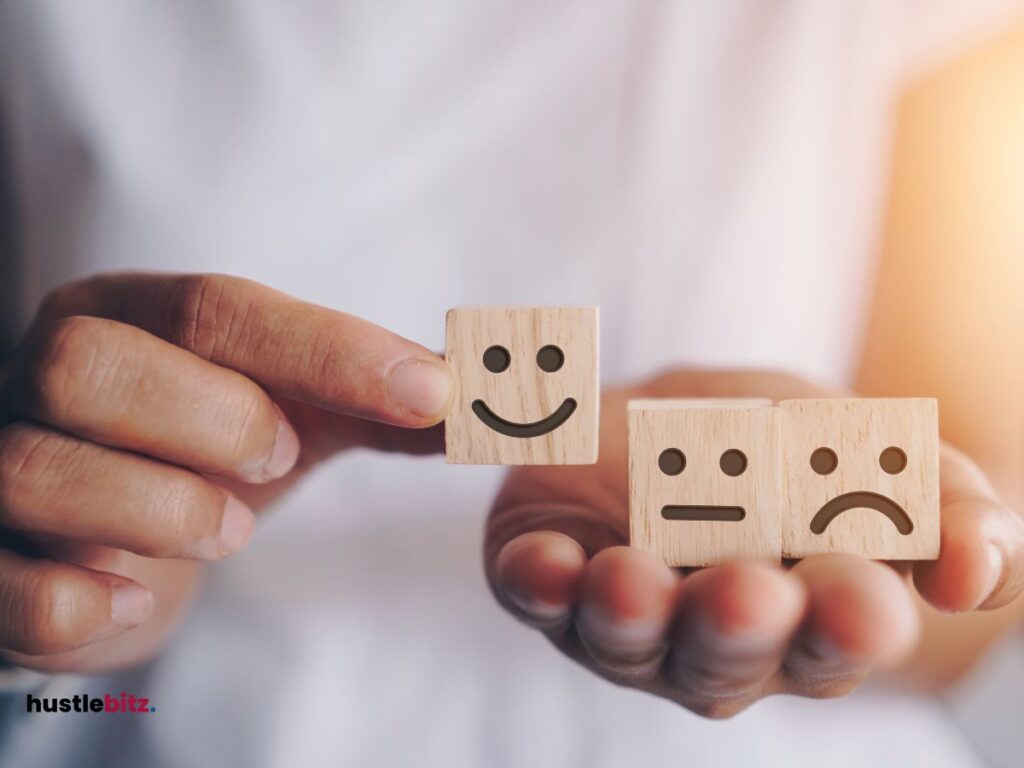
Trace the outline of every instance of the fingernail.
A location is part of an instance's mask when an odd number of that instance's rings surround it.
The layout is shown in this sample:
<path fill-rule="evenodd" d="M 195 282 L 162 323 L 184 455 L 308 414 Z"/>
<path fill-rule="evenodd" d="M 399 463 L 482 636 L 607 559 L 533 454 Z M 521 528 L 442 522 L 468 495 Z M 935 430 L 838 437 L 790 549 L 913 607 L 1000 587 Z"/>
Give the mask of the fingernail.
<path fill-rule="evenodd" d="M 813 658 L 825 663 L 847 663 L 853 658 L 831 640 L 819 633 L 814 633 L 803 638 L 802 643 L 804 650 Z"/>
<path fill-rule="evenodd" d="M 269 480 L 280 478 L 292 469 L 298 457 L 300 448 L 298 436 L 286 419 L 282 418 L 279 422 L 273 448 L 270 457 L 261 470 L 262 480 Z"/>
<path fill-rule="evenodd" d="M 996 590 L 1002 577 L 1004 569 L 1004 561 L 1001 550 L 995 545 L 990 543 L 985 548 L 988 562 L 988 570 L 986 587 L 974 608 L 981 607 L 990 599 Z"/>
<path fill-rule="evenodd" d="M 113 623 L 122 626 L 134 626 L 146 621 L 152 612 L 153 604 L 153 596 L 150 591 L 136 584 L 118 584 L 113 587 L 111 593 L 111 619 Z"/>
<path fill-rule="evenodd" d="M 579 613 L 577 620 L 582 634 L 600 648 L 618 655 L 645 655 L 651 653 L 662 640 L 665 629 L 662 623 L 654 620 L 626 619 L 613 619 L 605 614 L 601 609 L 591 604 L 584 604 Z"/>
<path fill-rule="evenodd" d="M 694 628 L 699 643 L 718 655 L 736 657 L 759 656 L 775 649 L 780 643 L 780 639 L 768 633 L 747 629 L 742 630 L 722 631 L 708 618 L 699 618 L 694 623 Z"/>
<path fill-rule="evenodd" d="M 422 359 L 410 359 L 400 363 L 391 371 L 388 381 L 388 390 L 393 403 L 416 416 L 424 418 L 436 417 L 445 413 L 453 394 L 453 383 L 451 374 L 444 364 Z"/>
<path fill-rule="evenodd" d="M 567 616 L 570 610 L 568 605 L 548 603 L 528 598 L 515 592 L 513 589 L 503 588 L 504 593 L 511 603 L 529 618 L 542 622 L 553 622 Z"/>
<path fill-rule="evenodd" d="M 252 534 L 255 523 L 254 515 L 245 504 L 236 497 L 229 496 L 224 507 L 218 541 L 218 555 L 223 556 L 230 555 L 245 546 Z"/>

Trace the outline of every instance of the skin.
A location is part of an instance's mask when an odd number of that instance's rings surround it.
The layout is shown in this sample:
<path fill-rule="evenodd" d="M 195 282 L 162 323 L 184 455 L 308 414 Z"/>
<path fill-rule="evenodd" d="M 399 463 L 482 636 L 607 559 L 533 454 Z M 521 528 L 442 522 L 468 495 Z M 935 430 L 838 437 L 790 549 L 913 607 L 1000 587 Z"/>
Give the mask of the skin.
<path fill-rule="evenodd" d="M 194 590 L 204 561 L 226 557 L 246 544 L 256 514 L 324 458 L 355 446 L 423 454 L 441 449 L 439 424 L 449 407 L 452 381 L 442 360 L 422 347 L 352 316 L 313 306 L 248 281 L 221 276 L 106 275 L 65 286 L 48 298 L 0 377 L 0 657 L 27 668 L 84 672 L 136 663 L 162 647 Z M 850 691 L 874 669 L 903 666 L 918 680 L 936 681 L 1015 619 L 1023 577 L 1024 527 L 974 461 L 947 445 L 942 452 L 942 555 L 937 562 L 895 566 L 842 555 L 818 556 L 782 568 L 743 562 L 681 574 L 626 546 L 625 404 L 630 397 L 713 396 L 801 397 L 829 394 L 814 384 L 772 372 L 673 370 L 657 378 L 604 393 L 601 462 L 591 467 L 513 469 L 488 520 L 485 547 L 486 574 L 498 601 L 515 616 L 546 634 L 561 652 L 609 681 L 651 692 L 709 717 L 727 717 L 774 692 L 826 698 Z M 1019 450 L 1019 422 L 992 416 L 971 427 L 979 381 L 951 385 L 950 369 L 1002 372 L 1016 336 L 1002 337 L 1002 354 L 986 359 L 984 345 L 966 344 L 952 366 L 947 351 L 955 333 L 932 345 L 919 318 L 949 316 L 941 289 L 924 314 L 894 315 L 878 330 L 877 319 L 908 298 L 898 287 L 915 240 L 892 236 L 914 218 L 896 207 L 859 389 L 867 394 L 922 394 L 941 386 L 943 425 L 954 424 L 958 441 L 983 458 L 1000 490 L 1014 487 L 1018 473 L 999 444 Z M 998 233 L 1020 217 L 971 225 L 950 256 L 948 284 L 960 301 L 994 311 L 1017 296 L 995 277 L 982 301 L 954 267 L 1007 245 Z M 986 393 L 985 409 L 1005 414 L 1020 386 Z M 879 352 L 895 335 L 920 355 L 905 380 L 897 376 L 908 347 Z M 1023 71 L 1011 55 L 983 65 Z M 949 153 L 938 153 L 922 165 L 937 168 Z M 941 613 L 960 613 L 955 621 L 934 620 Z"/>
<path fill-rule="evenodd" d="M 730 717 L 764 696 L 779 693 L 826 698 L 850 692 L 876 667 L 894 667 L 914 649 L 922 629 L 914 591 L 941 611 L 967 611 L 1000 607 L 1015 598 L 1024 583 L 1024 522 L 998 499 L 981 471 L 963 454 L 944 444 L 941 455 L 942 552 L 938 561 L 893 565 L 837 554 L 809 557 L 787 568 L 742 561 L 683 574 L 628 546 L 626 403 L 632 397 L 822 397 L 844 395 L 787 375 L 755 371 L 708 371 L 682 370 L 607 394 L 603 397 L 600 456 L 597 465 L 578 467 L 526 467 L 513 469 L 496 501 L 488 526 L 485 553 L 488 578 L 498 600 L 515 616 L 544 633 L 563 653 L 607 680 L 665 697 L 707 717 Z M 1003 555 L 997 564 L 989 558 L 993 548 Z"/>
<path fill-rule="evenodd" d="M 246 544 L 258 511 L 325 457 L 357 445 L 416 453 L 440 450 L 439 430 L 401 428 L 432 425 L 447 411 L 451 396 L 451 374 L 435 354 L 361 320 L 303 303 L 248 281 L 220 276 L 112 275 L 69 285 L 51 296 L 3 373 L 4 426 L 0 431 L 0 517 L 9 539 L 0 556 L 0 647 L 6 660 L 32 669 L 88 671 L 135 662 L 160 648 L 192 592 L 202 560 L 220 559 Z M 511 472 L 490 519 L 485 547 L 488 578 L 500 602 L 515 615 L 543 630 L 564 652 L 610 680 L 648 690 L 710 716 L 730 715 L 763 695 L 783 691 L 818 697 L 850 691 L 875 665 L 895 663 L 912 649 L 920 627 L 907 576 L 881 564 L 841 555 L 808 558 L 789 570 L 741 562 L 683 576 L 627 546 L 625 403 L 630 397 L 733 396 L 801 397 L 835 394 L 789 376 L 760 372 L 679 371 L 604 395 L 601 459 L 597 466 L 520 468 Z M 1024 524 L 996 499 L 982 473 L 961 454 L 946 448 L 942 461 L 943 558 L 913 571 L 920 593 L 943 610 L 1001 606 L 1021 590 Z M 412 410 L 396 398 L 395 371 L 412 368 L 414 378 Z M 994 546 L 1005 556 L 994 570 L 988 554 Z"/>
<path fill-rule="evenodd" d="M 782 692 L 813 697 L 842 695 L 880 667 L 892 681 L 934 691 L 958 679 L 1021 615 L 1021 520 L 1013 510 L 1023 509 L 1024 348 L 1021 344 L 1024 226 L 1018 204 L 1024 195 L 1024 107 L 1017 95 L 1024 80 L 1024 27 L 1017 27 L 912 86 L 900 105 L 894 147 L 893 176 L 876 293 L 856 382 L 857 392 L 869 396 L 938 396 L 944 436 L 979 459 L 981 466 L 947 444 L 941 458 L 942 551 L 939 561 L 896 565 L 834 555 L 805 559 L 789 569 L 739 563 L 682 575 L 624 547 L 625 475 L 623 401 L 630 396 L 738 395 L 779 397 L 820 394 L 813 384 L 759 372 L 675 372 L 607 397 L 599 468 L 575 468 L 571 477 L 538 467 L 513 472 L 491 514 L 486 547 L 487 575 L 500 602 L 515 616 L 546 634 L 562 652 L 610 681 L 651 692 L 710 717 L 730 717 L 764 696 Z"/>
<path fill-rule="evenodd" d="M 326 457 L 355 446 L 412 453 L 438 451 L 443 443 L 438 424 L 448 409 L 452 393 L 451 372 L 436 354 L 356 317 L 310 305 L 249 281 L 226 276 L 108 275 L 64 286 L 49 297 L 0 375 L 0 525 L 4 532 L 0 554 L 0 657 L 35 670 L 93 671 L 137 662 L 160 649 L 194 591 L 202 562 L 228 556 L 246 544 L 255 526 L 254 515 Z"/>
<path fill-rule="evenodd" d="M 929 395 L 939 397 L 943 435 L 981 465 L 1000 496 L 1018 512 L 1024 509 L 1024 356 L 1024 258 L 1024 222 L 1018 202 L 1024 198 L 1024 104 L 1018 96 L 1024 83 L 1024 25 L 1019 25 L 933 73 L 910 89 L 900 106 L 894 140 L 889 209 L 881 243 L 882 259 L 856 387 L 867 395 Z M 923 625 L 922 642 L 900 673 L 901 680 L 919 687 L 939 688 L 955 681 L 1009 628 L 1018 625 L 1024 612 L 1024 600 L 998 610 L 955 615 L 920 606 Z"/>

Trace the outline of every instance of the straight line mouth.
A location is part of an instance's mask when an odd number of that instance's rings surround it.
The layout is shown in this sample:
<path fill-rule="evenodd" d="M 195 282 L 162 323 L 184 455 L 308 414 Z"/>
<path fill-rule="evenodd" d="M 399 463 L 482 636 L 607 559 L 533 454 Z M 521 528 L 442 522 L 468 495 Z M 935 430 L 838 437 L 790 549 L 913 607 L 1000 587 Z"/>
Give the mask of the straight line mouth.
<path fill-rule="evenodd" d="M 661 511 L 662 517 L 667 520 L 680 521 L 698 521 L 737 522 L 741 521 L 746 517 L 744 508 L 737 506 L 670 505 L 665 505 Z"/>

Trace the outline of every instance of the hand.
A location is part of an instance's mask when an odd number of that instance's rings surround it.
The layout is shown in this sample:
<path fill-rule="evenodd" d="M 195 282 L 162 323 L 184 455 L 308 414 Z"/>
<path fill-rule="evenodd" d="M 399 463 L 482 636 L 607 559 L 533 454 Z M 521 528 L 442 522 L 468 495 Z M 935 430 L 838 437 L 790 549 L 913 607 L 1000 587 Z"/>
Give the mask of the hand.
<path fill-rule="evenodd" d="M 608 680 L 659 695 L 708 717 L 728 717 L 773 692 L 825 698 L 850 692 L 875 666 L 895 666 L 914 646 L 920 627 L 911 581 L 928 602 L 946 612 L 1002 607 L 1020 592 L 1024 581 L 1024 523 L 1000 502 L 979 469 L 963 455 L 944 445 L 941 458 L 941 558 L 900 568 L 839 553 L 809 557 L 787 569 L 744 561 L 680 574 L 649 554 L 628 548 L 626 401 L 634 397 L 816 397 L 841 395 L 793 378 L 769 373 L 684 371 L 666 375 L 634 388 L 607 393 L 602 404 L 600 460 L 597 465 L 578 467 L 522 467 L 511 471 L 496 501 L 487 528 L 485 556 L 488 579 L 499 602 L 518 618 L 545 633 L 562 652 Z"/>
<path fill-rule="evenodd" d="M 443 361 L 428 350 L 358 318 L 302 302 L 246 280 L 221 276 L 128 275 L 104 276 L 66 286 L 49 296 L 0 378 L 0 658 L 34 669 L 82 671 L 131 663 L 157 650 L 192 591 L 200 561 L 215 560 L 240 550 L 253 532 L 255 511 L 293 482 L 307 467 L 338 450 L 356 445 L 420 453 L 441 448 L 441 429 L 417 429 L 437 424 L 447 412 L 452 391 L 451 374 Z"/>

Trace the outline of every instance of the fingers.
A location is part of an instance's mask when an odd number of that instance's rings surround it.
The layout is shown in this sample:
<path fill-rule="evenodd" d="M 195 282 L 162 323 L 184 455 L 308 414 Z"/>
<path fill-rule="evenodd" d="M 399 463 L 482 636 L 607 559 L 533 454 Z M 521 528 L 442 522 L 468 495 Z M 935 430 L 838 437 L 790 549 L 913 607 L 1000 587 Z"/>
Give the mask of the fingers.
<path fill-rule="evenodd" d="M 248 280 L 220 275 L 188 275 L 125 274 L 104 276 L 68 286 L 51 296 L 40 317 L 42 323 L 59 316 L 82 314 L 117 320 L 145 330 L 214 363 L 242 373 L 276 394 L 333 411 L 407 427 L 424 427 L 440 422 L 447 412 L 453 393 L 453 379 L 445 362 L 431 351 L 360 318 L 306 303 Z"/>
<path fill-rule="evenodd" d="M 847 692 L 857 685 L 874 666 L 892 666 L 906 656 L 916 643 L 919 630 L 919 618 L 910 591 L 895 570 L 883 564 L 850 555 L 830 554 L 808 558 L 795 565 L 790 572 L 804 582 L 808 595 L 807 617 L 793 646 L 784 663 L 788 684 L 785 690 L 807 696 L 832 696 Z"/>
<path fill-rule="evenodd" d="M 625 519 L 610 517 L 604 507 L 610 503 L 609 494 L 594 481 L 595 466 L 559 468 L 566 470 L 561 477 L 549 467 L 518 467 L 511 472 L 496 500 L 487 523 L 484 547 L 485 567 L 492 590 L 500 603 L 521 620 L 556 637 L 570 629 L 589 556 L 626 542 Z"/>
<path fill-rule="evenodd" d="M 613 547 L 604 550 L 595 556 L 585 570 L 575 628 L 581 641 L 593 660 L 602 667 L 606 675 L 620 681 L 642 682 L 652 679 L 659 672 L 666 647 L 666 635 L 672 618 L 678 581 L 678 577 L 658 559 L 648 554 L 626 547 Z"/>
<path fill-rule="evenodd" d="M 547 531 L 526 533 L 507 543 L 499 553 L 492 582 L 500 603 L 525 622 L 543 629 L 558 642 L 573 628 L 577 632 L 565 640 L 572 646 L 581 644 L 580 652 L 588 656 L 586 662 L 606 676 L 617 681 L 639 683 L 657 676 L 667 643 L 666 636 L 672 617 L 678 578 L 671 570 L 653 556 L 621 545 L 604 549 L 588 563 L 583 549 L 575 540 L 561 533 Z"/>
<path fill-rule="evenodd" d="M 509 542 L 500 550 L 495 563 L 493 583 L 498 601 L 522 620 L 536 627 L 556 627 L 569 620 L 578 595 L 583 573 L 587 560 L 585 553 L 575 540 L 563 534 L 551 531 L 539 531 L 522 535 Z"/>
<path fill-rule="evenodd" d="M 511 472 L 496 501 L 488 527 L 486 551 L 493 586 L 504 606 L 549 635 L 563 652 L 605 678 L 671 699 L 704 716 L 731 716 L 762 696 L 782 692 L 815 697 L 837 696 L 853 690 L 874 668 L 895 666 L 913 650 L 920 632 L 919 604 L 904 577 L 889 565 L 839 553 L 806 558 L 788 571 L 756 564 L 734 564 L 701 570 L 681 580 L 661 564 L 625 548 L 626 453 L 622 425 L 602 423 L 601 463 L 588 468 L 517 468 Z M 938 561 L 913 564 L 915 584 L 933 604 L 951 611 L 1004 604 L 1021 591 L 1024 524 L 998 501 L 975 466 L 949 450 L 942 455 L 942 553 Z M 692 393 L 723 396 L 722 381 L 709 374 L 689 374 L 684 386 Z M 739 373 L 728 383 L 728 395 L 765 393 L 761 382 L 756 393 L 744 391 L 752 377 Z M 678 394 L 679 378 L 665 377 L 657 394 Z M 782 380 L 772 397 L 793 397 L 796 384 Z M 611 419 L 625 410 L 615 405 L 603 419 Z"/>
<path fill-rule="evenodd" d="M 58 538 L 111 546 L 152 557 L 219 558 L 238 550 L 248 541 L 254 526 L 253 513 L 241 502 L 198 474 L 84 441 L 23 422 L 0 429 L 0 525 L 31 537 Z"/>
<path fill-rule="evenodd" d="M 153 596 L 143 602 L 152 604 L 152 611 L 143 621 L 120 634 L 98 642 L 43 655 L 23 653 L 0 647 L 0 660 L 24 668 L 51 674 L 66 672 L 77 674 L 95 674 L 141 663 L 153 657 L 180 623 L 184 612 L 199 586 L 202 564 L 193 560 L 173 560 L 145 558 L 120 550 L 109 550 L 108 556 L 99 555 L 100 547 L 88 545 L 94 552 L 79 558 L 65 559 L 67 551 L 53 557 L 61 562 L 81 566 L 92 571 L 104 571 L 100 576 L 112 575 L 143 586 Z M 119 608 L 119 618 L 124 622 L 123 608 Z"/>
<path fill-rule="evenodd" d="M 31 655 L 48 655 L 60 653 L 116 636 L 148 619 L 153 609 L 153 596 L 148 590 L 133 581 L 117 576 L 63 563 L 26 558 L 0 549 L 0 647 Z"/>
<path fill-rule="evenodd" d="M 144 453 L 163 460 L 205 472 L 256 482 L 276 479 L 290 470 L 298 457 L 299 444 L 294 430 L 264 391 L 245 376 L 210 363 L 132 326 L 98 318 L 71 316 L 54 323 L 24 346 L 13 368 L 19 372 L 10 381 L 10 395 L 17 414 L 106 445 Z"/>
<path fill-rule="evenodd" d="M 997 608 L 1013 600 L 1024 588 L 1024 521 L 1000 501 L 980 470 L 965 455 L 945 445 L 940 458 L 941 532 L 940 556 L 938 560 L 915 563 L 913 572 L 915 585 L 923 597 L 939 610 L 952 611 Z"/>
<path fill-rule="evenodd" d="M 667 678 L 686 698 L 690 708 L 710 716 L 732 715 L 761 695 L 763 687 L 777 672 L 791 640 L 803 617 L 807 601 L 807 590 L 800 579 L 775 567 L 754 563 L 737 563 L 704 570 L 693 574 L 684 581 L 680 599 L 680 609 L 667 666 Z"/>
<path fill-rule="evenodd" d="M 620 545 L 603 549 L 588 562 L 582 548 L 567 535 L 551 532 L 531 532 L 514 538 L 499 551 L 491 579 L 500 601 L 521 619 L 544 630 L 563 651 L 607 679 L 671 699 L 700 714 L 714 718 L 732 716 L 763 696 L 780 692 L 816 697 L 835 696 L 851 691 L 877 666 L 893 666 L 910 652 L 918 637 L 918 614 L 909 589 L 893 568 L 854 556 L 828 555 L 805 559 L 789 571 L 756 563 L 738 563 L 700 570 L 682 580 L 654 557 Z"/>
<path fill-rule="evenodd" d="M 493 582 L 500 601 L 522 620 L 543 630 L 565 652 L 605 678 L 671 698 L 706 716 L 722 717 L 734 714 L 762 695 L 779 690 L 779 668 L 807 607 L 807 590 L 801 579 L 774 567 L 757 564 L 736 564 L 703 570 L 683 580 L 653 556 L 622 546 L 606 547 L 588 562 L 582 548 L 563 533 L 533 532 L 519 536 L 504 546 L 498 556 Z"/>

